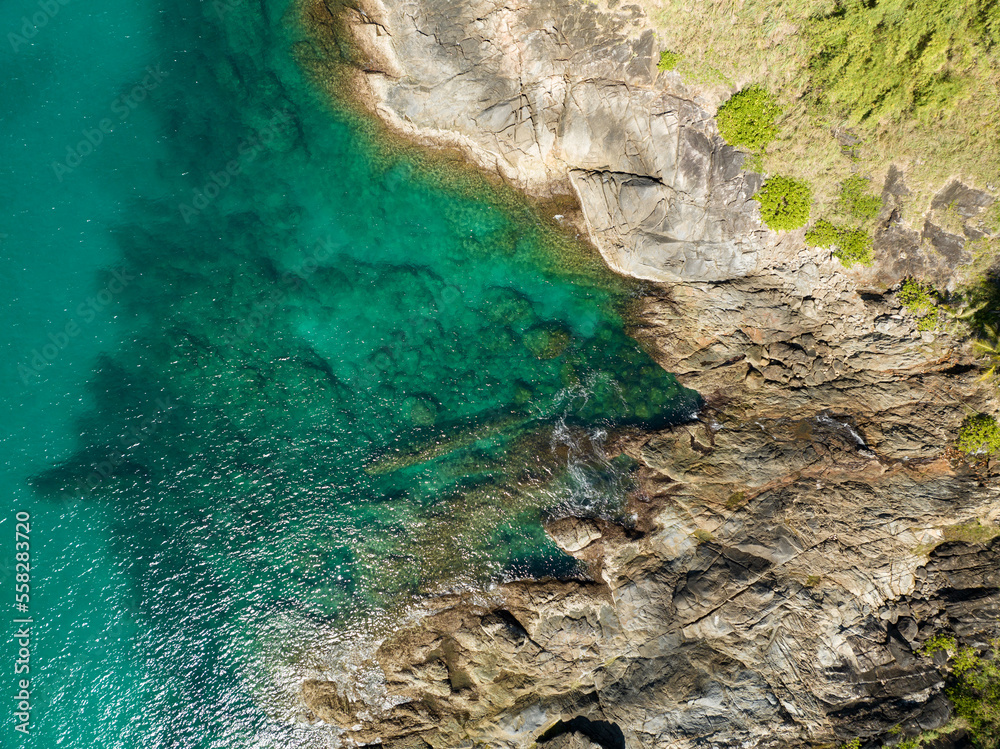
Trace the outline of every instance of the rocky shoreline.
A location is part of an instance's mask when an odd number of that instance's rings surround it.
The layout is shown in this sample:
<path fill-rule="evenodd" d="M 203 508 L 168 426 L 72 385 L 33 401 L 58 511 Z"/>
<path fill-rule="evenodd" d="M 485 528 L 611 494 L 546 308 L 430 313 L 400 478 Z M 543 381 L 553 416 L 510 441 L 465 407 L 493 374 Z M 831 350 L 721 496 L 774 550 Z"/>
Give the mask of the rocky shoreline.
<path fill-rule="evenodd" d="M 347 684 L 310 680 L 302 693 L 313 717 L 341 727 L 346 743 L 446 747 L 772 747 L 830 746 L 856 738 L 875 746 L 897 725 L 905 736 L 944 726 L 951 715 L 938 665 L 916 652 L 935 633 L 954 634 L 967 644 L 984 645 L 1000 616 L 1000 507 L 994 462 L 971 465 L 950 448 L 970 412 L 997 412 L 996 388 L 979 380 L 969 345 L 958 338 L 920 331 L 887 289 L 907 274 L 946 282 L 967 258 L 958 235 L 906 226 L 905 175 L 890 169 L 875 268 L 847 272 L 826 252 L 805 247 L 801 231 L 778 235 L 762 226 L 752 197 L 761 176 L 743 170 L 743 156 L 720 140 L 710 113 L 717 102 L 655 68 L 655 38 L 638 7 L 529 0 L 451 4 L 439 0 L 367 1 L 332 9 L 359 55 L 352 82 L 358 98 L 394 130 L 420 143 L 457 148 L 474 162 L 536 197 L 576 195 L 588 234 L 612 269 L 655 282 L 642 302 L 640 331 L 660 363 L 709 404 L 697 423 L 622 440 L 621 448 L 638 460 L 641 491 L 630 500 L 630 528 L 587 520 L 558 520 L 548 531 L 565 550 L 590 564 L 593 582 L 516 582 L 485 594 L 427 600 L 423 618 L 388 637 L 375 656 L 389 699 L 369 705 Z M 948 184 L 942 191 L 966 191 L 969 220 L 983 207 L 982 193 Z M 938 745 L 961 746 L 960 731 Z"/>

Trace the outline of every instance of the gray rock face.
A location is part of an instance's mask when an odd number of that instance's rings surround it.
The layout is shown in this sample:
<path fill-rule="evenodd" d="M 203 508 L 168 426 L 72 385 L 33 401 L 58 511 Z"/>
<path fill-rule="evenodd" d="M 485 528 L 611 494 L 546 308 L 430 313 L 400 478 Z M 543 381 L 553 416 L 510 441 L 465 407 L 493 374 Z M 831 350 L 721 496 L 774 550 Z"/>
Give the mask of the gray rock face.
<path fill-rule="evenodd" d="M 758 176 L 741 172 L 742 155 L 722 142 L 711 116 L 700 106 L 654 85 L 654 39 L 635 5 L 601 13 L 595 6 L 545 0 L 508 5 L 493 2 L 447 3 L 435 0 L 374 5 L 356 18 L 354 33 L 374 61 L 364 79 L 383 119 L 409 135 L 461 147 L 472 158 L 535 196 L 574 191 L 579 198 L 592 238 L 612 268 L 633 276 L 660 281 L 732 279 L 751 274 L 763 260 L 762 251 L 773 238 L 760 227 L 756 204 L 749 199 L 760 185 Z M 378 37 L 371 28 L 389 29 L 389 36 Z"/>
<path fill-rule="evenodd" d="M 935 196 L 932 202 L 932 208 L 939 209 L 946 209 L 950 207 L 966 220 L 975 217 L 994 202 L 994 198 L 987 193 L 967 186 L 956 180 L 952 180 Z"/>

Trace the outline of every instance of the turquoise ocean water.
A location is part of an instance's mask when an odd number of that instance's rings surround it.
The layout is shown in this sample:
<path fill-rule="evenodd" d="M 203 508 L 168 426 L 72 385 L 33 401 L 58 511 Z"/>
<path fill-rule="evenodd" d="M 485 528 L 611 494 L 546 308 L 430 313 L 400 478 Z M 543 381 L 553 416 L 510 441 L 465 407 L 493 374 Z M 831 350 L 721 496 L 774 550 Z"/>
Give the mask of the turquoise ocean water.
<path fill-rule="evenodd" d="M 581 574 L 543 535 L 544 516 L 570 512 L 613 515 L 629 488 L 627 461 L 606 459 L 602 447 L 614 426 L 660 424 L 690 417 L 698 400 L 657 367 L 625 332 L 620 314 L 631 288 L 596 268 L 591 257 L 514 195 L 420 153 L 385 147 L 365 124 L 328 103 L 296 63 L 294 51 L 305 39 L 284 0 L 209 2 L 146 0 L 9 0 L 0 6 L 3 216 L 0 220 L 0 466 L 4 496 L 0 521 L 0 606 L 7 631 L 0 691 L 7 698 L 0 747 L 88 748 L 332 746 L 336 732 L 297 720 L 296 689 L 303 676 L 328 676 L 365 690 L 364 634 L 379 631 L 417 595 L 534 575 Z M 30 735 L 15 731 L 17 625 L 19 615 L 30 622 Z M 30 513 L 31 601 L 25 615 L 15 611 L 15 516 Z"/>

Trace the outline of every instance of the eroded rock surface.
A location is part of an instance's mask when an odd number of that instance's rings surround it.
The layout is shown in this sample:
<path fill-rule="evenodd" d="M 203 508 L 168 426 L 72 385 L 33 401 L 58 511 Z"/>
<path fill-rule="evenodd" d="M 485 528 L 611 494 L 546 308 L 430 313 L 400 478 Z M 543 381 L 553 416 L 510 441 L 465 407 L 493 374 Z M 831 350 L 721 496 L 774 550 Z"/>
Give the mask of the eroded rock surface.
<path fill-rule="evenodd" d="M 967 409 L 989 408 L 992 390 L 977 383 L 961 347 L 920 336 L 889 299 L 832 286 L 797 297 L 774 278 L 728 284 L 679 286 L 647 300 L 645 334 L 656 344 L 664 364 L 701 389 L 711 404 L 699 421 L 652 435 L 634 436 L 624 448 L 640 461 L 643 493 L 631 499 L 635 520 L 628 530 L 590 520 L 555 522 L 548 531 L 565 549 L 589 563 L 594 583 L 538 582 L 506 585 L 487 598 L 439 598 L 427 618 L 389 638 L 377 655 L 390 691 L 406 702 L 358 723 L 353 739 L 398 745 L 530 747 L 554 727 L 580 717 L 616 726 L 626 747 L 795 747 L 878 735 L 899 724 L 911 732 L 942 726 L 950 714 L 939 669 L 916 651 L 935 632 L 954 632 L 973 644 L 986 641 L 1000 612 L 999 540 L 986 546 L 948 541 L 956 525 L 995 527 L 1000 509 L 990 466 L 972 467 L 945 452 Z M 339 714 L 312 700 L 316 716 L 335 721 Z M 595 741 L 572 730 L 560 741 Z M 312 685 L 339 695 L 344 685 Z"/>

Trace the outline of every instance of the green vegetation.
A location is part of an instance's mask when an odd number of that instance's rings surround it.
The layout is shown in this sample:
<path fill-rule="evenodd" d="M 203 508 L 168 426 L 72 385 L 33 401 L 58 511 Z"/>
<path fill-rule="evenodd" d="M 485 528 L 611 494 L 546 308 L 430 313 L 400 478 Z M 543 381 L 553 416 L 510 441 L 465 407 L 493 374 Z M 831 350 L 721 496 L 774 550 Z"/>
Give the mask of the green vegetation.
<path fill-rule="evenodd" d="M 719 107 L 716 117 L 720 134 L 731 145 L 757 151 L 763 148 L 774 139 L 777 133 L 776 119 L 781 114 L 781 110 L 772 94 L 757 86 L 752 86 L 735 94 Z"/>
<path fill-rule="evenodd" d="M 1000 749 L 1000 639 L 991 640 L 988 651 L 982 654 L 973 647 L 960 647 L 955 638 L 942 634 L 938 634 L 928 640 L 919 652 L 926 657 L 933 657 L 938 653 L 946 653 L 948 657 L 949 684 L 945 692 L 953 704 L 954 712 L 952 721 L 940 729 L 925 732 L 905 740 L 895 746 L 906 749 L 915 749 L 959 729 L 965 729 L 976 749 Z M 897 727 L 889 733 L 901 734 L 901 729 Z"/>
<path fill-rule="evenodd" d="M 846 268 L 851 268 L 855 263 L 864 266 L 871 266 L 874 261 L 873 239 L 866 231 L 858 229 L 841 232 L 839 244 L 833 254 L 837 257 Z"/>
<path fill-rule="evenodd" d="M 841 190 L 838 205 L 841 211 L 862 221 L 866 221 L 876 218 L 881 211 L 883 203 L 881 197 L 869 194 L 867 191 L 870 181 L 858 175 L 853 175 L 841 183 Z"/>
<path fill-rule="evenodd" d="M 658 70 L 665 72 L 674 70 L 677 66 L 680 60 L 680 55 L 674 52 L 663 50 L 660 54 L 659 60 L 656 66 Z"/>
<path fill-rule="evenodd" d="M 993 0 L 742 0 L 637 0 L 655 21 L 665 48 L 684 50 L 683 68 L 693 81 L 701 76 L 716 97 L 725 98 L 733 88 L 721 82 L 726 79 L 769 91 L 782 108 L 781 126 L 764 157 L 764 171 L 810 181 L 816 203 L 813 215 L 828 216 L 838 202 L 842 182 L 852 173 L 861 173 L 880 186 L 891 163 L 903 170 L 910 195 L 904 200 L 919 215 L 952 174 L 963 174 L 963 182 L 985 189 L 1000 172 L 1000 102 L 995 93 L 1000 87 L 1000 3 Z"/>
<path fill-rule="evenodd" d="M 780 176 L 770 177 L 754 197 L 760 203 L 762 220 L 773 230 L 792 230 L 804 226 L 808 221 L 811 202 L 811 188 L 807 182 Z"/>
<path fill-rule="evenodd" d="M 936 293 L 932 286 L 923 284 L 909 277 L 904 282 L 897 296 L 901 304 L 914 315 L 924 315 L 936 306 Z"/>
<path fill-rule="evenodd" d="M 834 256 L 838 258 L 845 267 L 849 268 L 856 264 L 870 266 L 874 261 L 873 243 L 870 235 L 865 230 L 835 225 L 825 219 L 821 219 L 805 234 L 805 239 L 808 244 L 818 247 L 834 247 Z"/>
<path fill-rule="evenodd" d="M 971 93 L 970 84 L 1000 38 L 1000 6 L 993 0 L 840 0 L 830 14 L 814 21 L 808 31 L 813 52 L 810 61 L 812 84 L 820 100 L 836 111 L 846 114 L 853 123 L 896 121 L 911 113 L 926 121 L 946 113 Z"/>
<path fill-rule="evenodd" d="M 861 745 L 861 739 L 857 737 L 850 741 L 845 743 L 841 745 L 841 749 L 860 749 Z"/>
<path fill-rule="evenodd" d="M 974 745 L 979 749 L 1000 749 L 1000 638 L 991 642 L 989 651 L 982 655 L 972 647 L 963 647 L 957 651 L 951 661 L 951 667 L 955 682 L 946 691 L 953 704 L 957 717 L 965 724 Z"/>
<path fill-rule="evenodd" d="M 955 651 L 957 647 L 956 639 L 942 634 L 938 634 L 929 638 L 919 652 L 924 656 L 931 657 L 938 652 L 945 652 L 950 653 Z"/>
<path fill-rule="evenodd" d="M 939 297 L 935 289 L 931 285 L 921 283 L 909 277 L 904 282 L 896 297 L 907 310 L 918 318 L 917 328 L 921 331 L 935 329 L 940 321 L 941 309 L 938 305 Z"/>
<path fill-rule="evenodd" d="M 936 307 L 926 315 L 918 319 L 917 326 L 917 330 L 921 332 L 926 331 L 931 331 L 937 328 L 940 321 L 940 309 Z"/>
<path fill-rule="evenodd" d="M 864 228 L 864 224 L 877 216 L 883 207 L 881 198 L 868 194 L 869 180 L 855 174 L 841 182 L 840 194 L 837 203 L 837 211 L 856 225 L 839 225 L 825 219 L 820 220 L 806 233 L 806 242 L 817 247 L 835 247 L 834 256 L 838 258 L 845 267 L 849 268 L 856 264 L 871 266 L 874 261 L 873 239 L 870 233 Z"/>
<path fill-rule="evenodd" d="M 1000 335 L 995 327 L 988 323 L 983 323 L 977 332 L 982 336 L 979 340 L 974 341 L 974 347 L 978 354 L 987 359 L 990 365 L 984 373 L 981 379 L 988 380 L 994 377 L 1000 364 Z"/>
<path fill-rule="evenodd" d="M 962 452 L 970 456 L 977 456 L 991 454 L 1000 450 L 1000 427 L 993 416 L 986 414 L 976 414 L 966 419 L 959 432 L 957 447 Z"/>
<path fill-rule="evenodd" d="M 805 235 L 805 241 L 810 245 L 817 247 L 825 248 L 838 245 L 840 236 L 841 229 L 824 219 L 820 219 Z"/>
<path fill-rule="evenodd" d="M 725 508 L 729 510 L 735 510 L 743 506 L 747 501 L 746 491 L 737 491 L 732 493 L 725 504 Z"/>

